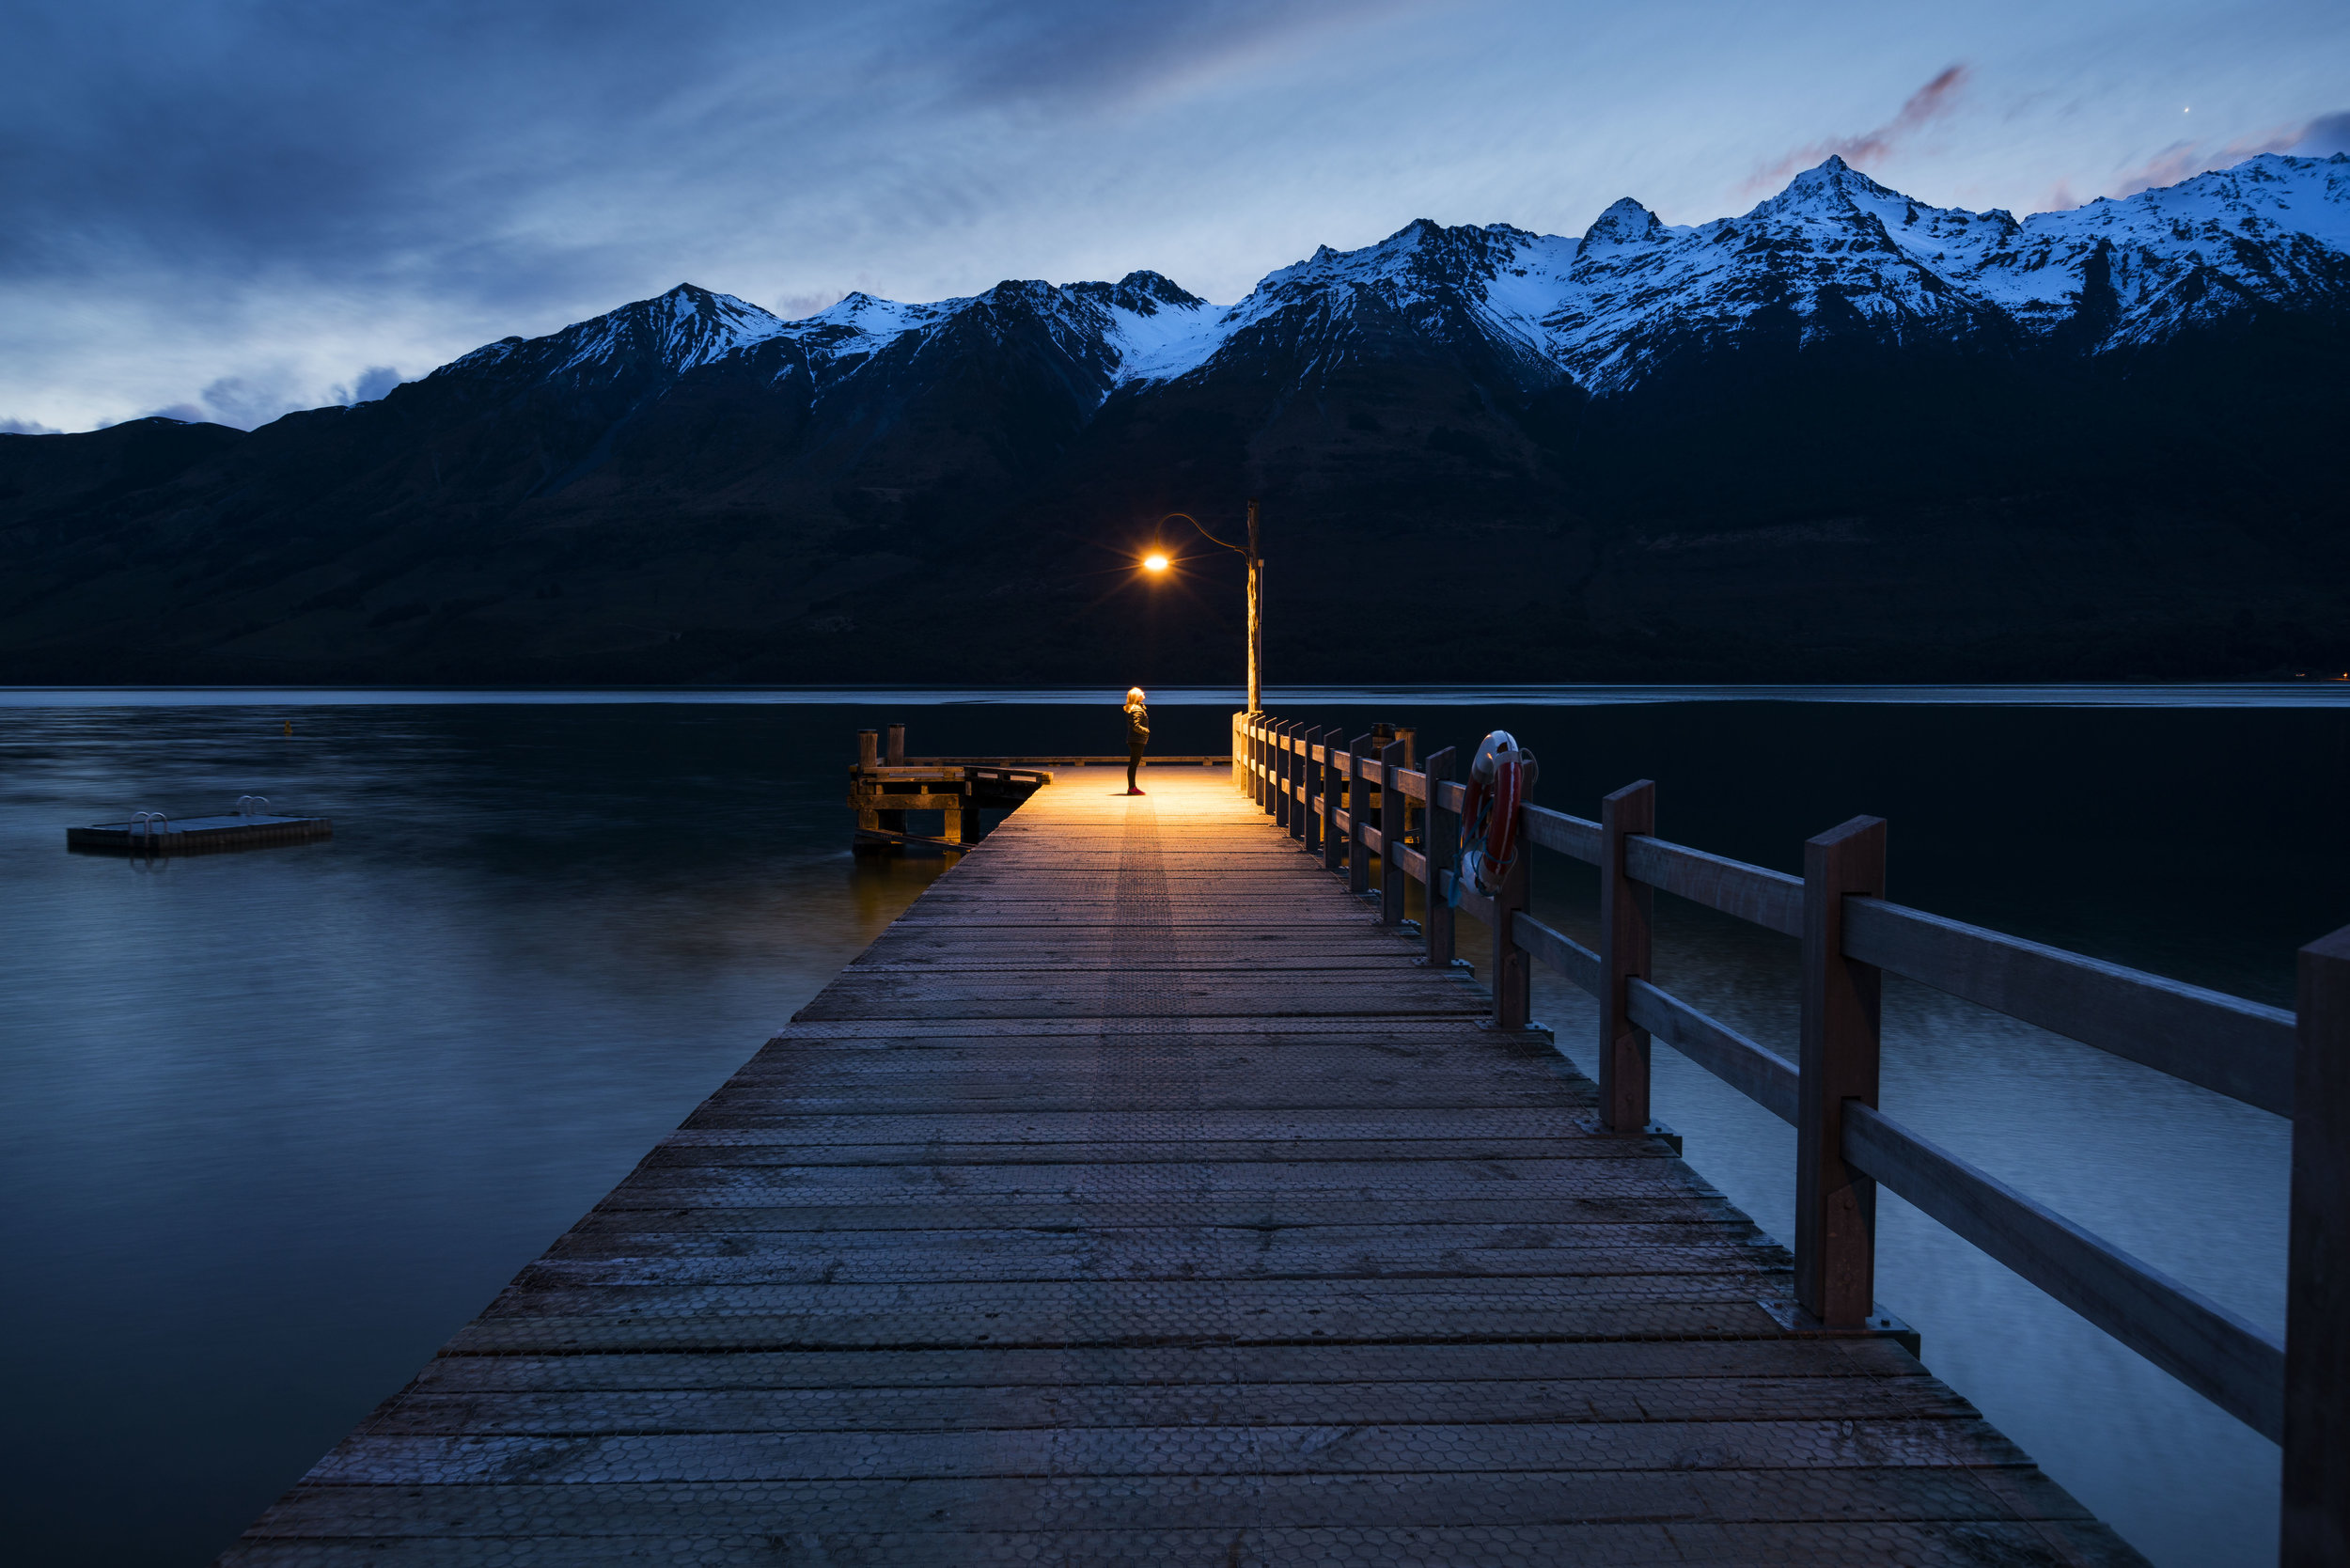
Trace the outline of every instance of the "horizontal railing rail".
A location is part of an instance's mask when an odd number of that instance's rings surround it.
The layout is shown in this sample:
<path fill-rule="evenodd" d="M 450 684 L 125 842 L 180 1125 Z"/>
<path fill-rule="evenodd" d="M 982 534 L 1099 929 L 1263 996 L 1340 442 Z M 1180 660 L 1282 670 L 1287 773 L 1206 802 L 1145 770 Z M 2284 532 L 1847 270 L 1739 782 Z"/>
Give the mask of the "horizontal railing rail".
<path fill-rule="evenodd" d="M 2295 1021 L 2290 1012 L 1872 899 L 1856 897 L 1845 909 L 1845 949 L 1851 956 L 2279 1115 L 2292 1116 Z"/>
<path fill-rule="evenodd" d="M 1856 1165 L 1961 1236 L 2267 1437 L 2281 1442 L 2284 1392 L 2284 1348 L 2265 1332 L 1864 1105 L 1847 1102 L 1842 1127 L 1843 1148 Z"/>
<path fill-rule="evenodd" d="M 2295 1508 L 2322 1513 L 2350 1451 L 2350 1397 L 2339 1355 L 2328 1360 L 2305 1342 L 2350 1317 L 2350 1269 L 2313 1261 L 2327 1247 L 2350 1253 L 2350 928 L 2302 952 L 2303 1004 L 2297 1014 L 1892 903 L 1883 898 L 1883 823 L 1861 818 L 1805 844 L 1805 876 L 1767 870 L 1655 837 L 1652 784 L 1637 784 L 1609 797 L 1598 822 L 1527 803 L 1517 822 L 1522 846 L 1494 893 L 1457 883 L 1457 822 L 1467 802 L 1445 751 L 1415 770 L 1409 734 L 1358 737 L 1245 713 L 1234 718 L 1234 781 L 1366 894 L 1370 856 L 1382 860 L 1381 921 L 1401 926 L 1403 878 L 1425 889 L 1428 962 L 1451 963 L 1455 908 L 1490 929 L 1496 1025 L 1528 1025 L 1527 962 L 1538 963 L 1599 999 L 1602 1122 L 1617 1132 L 1660 1131 L 1649 1121 L 1648 1044 L 1659 1040 L 1799 1130 L 1796 1296 L 1816 1327 L 1851 1330 L 1873 1320 L 1872 1189 L 1880 1184 L 2287 1450 L 2286 1562 L 2336 1560 L 2295 1552 Z M 2288 1335 L 2280 1340 L 1922 1137 L 1877 1109 L 1878 974 L 1889 972 L 2295 1121 L 2295 1179 Z M 1799 1059 L 1790 1060 L 1650 980 L 1650 900 L 1661 890 L 1801 943 L 1804 986 Z M 1529 846 L 1600 869 L 1601 949 L 1589 949 L 1528 913 Z M 2331 1160 L 2326 1175 L 2304 1172 L 2313 1156 Z"/>
<path fill-rule="evenodd" d="M 1629 1014 L 1637 1025 L 1791 1124 L 1799 1120 L 1799 1071 L 1796 1065 L 1664 990 L 1637 978 L 1628 980 Z"/>

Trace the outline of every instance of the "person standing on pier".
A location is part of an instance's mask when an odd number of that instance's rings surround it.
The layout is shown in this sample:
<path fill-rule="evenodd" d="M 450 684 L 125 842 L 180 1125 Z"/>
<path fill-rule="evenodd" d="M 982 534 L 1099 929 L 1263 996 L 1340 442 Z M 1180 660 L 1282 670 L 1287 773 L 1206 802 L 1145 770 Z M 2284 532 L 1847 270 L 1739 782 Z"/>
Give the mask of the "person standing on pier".
<path fill-rule="evenodd" d="M 1139 795 L 1146 793 L 1137 787 L 1137 773 L 1142 762 L 1150 733 L 1145 694 L 1141 688 L 1136 686 L 1128 691 L 1124 711 L 1127 723 L 1129 757 L 1127 795 Z"/>

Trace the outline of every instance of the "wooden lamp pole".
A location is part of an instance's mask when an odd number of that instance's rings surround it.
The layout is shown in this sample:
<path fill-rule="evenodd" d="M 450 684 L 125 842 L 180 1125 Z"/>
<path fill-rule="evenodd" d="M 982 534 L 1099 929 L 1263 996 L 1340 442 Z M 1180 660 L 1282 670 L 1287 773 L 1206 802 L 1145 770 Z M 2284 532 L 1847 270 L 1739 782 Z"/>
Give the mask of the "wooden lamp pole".
<path fill-rule="evenodd" d="M 1254 715 L 1263 712 L 1261 693 L 1262 631 L 1261 627 L 1262 559 L 1260 550 L 1259 502 L 1253 498 L 1247 502 L 1246 548 L 1223 540 L 1210 532 L 1187 512 L 1169 512 L 1161 522 L 1179 517 L 1190 523 L 1203 538 L 1243 556 L 1246 562 L 1246 648 L 1247 713 Z M 1155 552 L 1145 562 L 1147 571 L 1163 571 L 1168 564 L 1167 557 Z"/>
<path fill-rule="evenodd" d="M 1259 508 L 1257 500 L 1253 498 L 1247 503 L 1247 574 L 1246 596 L 1247 677 L 1247 711 L 1253 714 L 1262 712 L 1261 679 L 1262 629 L 1261 625 L 1262 559 L 1260 552 Z"/>

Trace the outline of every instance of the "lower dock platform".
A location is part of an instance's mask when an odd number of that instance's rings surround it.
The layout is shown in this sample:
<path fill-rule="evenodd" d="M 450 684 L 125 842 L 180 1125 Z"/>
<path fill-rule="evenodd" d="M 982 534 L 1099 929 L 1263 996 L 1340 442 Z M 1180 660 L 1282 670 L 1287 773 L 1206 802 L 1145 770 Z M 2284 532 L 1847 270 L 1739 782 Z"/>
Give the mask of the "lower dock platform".
<path fill-rule="evenodd" d="M 332 838 L 333 824 L 329 818 L 224 815 L 180 819 L 151 828 L 135 821 L 67 829 L 68 849 L 77 851 L 137 855 L 198 854 L 308 842 Z"/>

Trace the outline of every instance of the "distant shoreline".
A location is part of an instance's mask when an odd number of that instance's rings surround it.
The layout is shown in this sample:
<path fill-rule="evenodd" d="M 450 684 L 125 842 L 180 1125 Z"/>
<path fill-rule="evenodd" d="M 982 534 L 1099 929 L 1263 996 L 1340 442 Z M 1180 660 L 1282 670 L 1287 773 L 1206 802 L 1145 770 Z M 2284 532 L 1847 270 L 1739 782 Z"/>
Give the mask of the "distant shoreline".
<path fill-rule="evenodd" d="M 1575 707 L 1709 702 L 1774 702 L 2084 708 L 2350 708 L 2350 681 L 2312 679 L 2290 682 L 2104 683 L 1837 683 L 1303 685 L 1267 688 L 1267 708 L 1396 703 L 1445 707 Z M 885 701 L 916 706 L 1116 704 L 1120 693 L 1104 687 L 826 685 L 801 686 L 424 687 L 420 686 L 0 686 L 0 710 L 113 707 L 271 707 L 668 704 L 843 706 Z M 1153 689 L 1154 706 L 1237 709 L 1244 698 L 1238 688 L 1166 686 Z"/>

